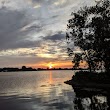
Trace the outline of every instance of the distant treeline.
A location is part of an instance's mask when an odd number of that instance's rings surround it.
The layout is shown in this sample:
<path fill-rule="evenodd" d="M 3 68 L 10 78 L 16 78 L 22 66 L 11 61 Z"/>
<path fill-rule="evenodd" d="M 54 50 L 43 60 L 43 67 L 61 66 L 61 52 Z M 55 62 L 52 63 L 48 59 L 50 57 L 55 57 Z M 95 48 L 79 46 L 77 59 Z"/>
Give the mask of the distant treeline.
<path fill-rule="evenodd" d="M 47 69 L 41 68 L 37 68 L 37 69 L 30 67 L 23 66 L 20 68 L 8 67 L 0 68 L 0 72 L 11 72 L 24 71 L 43 71 L 56 70 L 85 70 L 87 69 L 78 68 L 80 69 L 68 68 L 51 68 L 53 69 L 45 68 Z"/>

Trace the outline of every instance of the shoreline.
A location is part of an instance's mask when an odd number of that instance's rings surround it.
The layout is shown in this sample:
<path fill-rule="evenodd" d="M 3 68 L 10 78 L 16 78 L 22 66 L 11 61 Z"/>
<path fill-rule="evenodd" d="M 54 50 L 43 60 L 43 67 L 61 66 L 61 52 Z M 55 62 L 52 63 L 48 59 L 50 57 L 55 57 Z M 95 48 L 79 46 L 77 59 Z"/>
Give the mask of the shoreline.
<path fill-rule="evenodd" d="M 70 80 L 66 81 L 64 83 L 72 86 L 78 88 L 87 88 L 100 89 L 110 89 L 110 83 L 107 84 L 106 82 L 106 84 L 102 83 L 98 84 L 100 83 L 89 82 L 85 83 L 80 83 L 76 81 Z"/>

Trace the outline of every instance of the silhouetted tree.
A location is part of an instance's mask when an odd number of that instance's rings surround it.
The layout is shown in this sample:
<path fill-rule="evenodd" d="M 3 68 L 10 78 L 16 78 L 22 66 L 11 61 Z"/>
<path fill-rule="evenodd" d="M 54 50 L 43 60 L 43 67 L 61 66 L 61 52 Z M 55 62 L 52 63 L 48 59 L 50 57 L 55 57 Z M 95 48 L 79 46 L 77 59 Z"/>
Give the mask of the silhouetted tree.
<path fill-rule="evenodd" d="M 73 42 L 74 46 L 76 46 L 80 47 L 80 53 L 81 53 L 79 58 L 79 53 L 74 51 L 71 47 L 71 44 L 68 48 L 68 52 L 70 56 L 74 56 L 73 58 L 78 60 L 75 61 L 73 60 L 77 67 L 79 64 L 77 63 L 81 60 L 85 60 L 88 64 L 91 73 L 91 70 L 100 69 L 102 68 L 102 64 L 105 69 L 106 73 L 108 74 L 110 70 L 110 4 L 109 0 L 104 0 L 95 6 L 87 7 L 87 6 L 82 9 L 81 9 L 76 13 L 72 13 L 73 18 L 68 20 L 68 26 L 67 24 L 68 31 L 66 35 L 67 43 L 70 44 Z"/>
<path fill-rule="evenodd" d="M 26 69 L 26 66 L 22 66 L 22 70 L 25 71 L 26 71 L 27 67 Z"/>

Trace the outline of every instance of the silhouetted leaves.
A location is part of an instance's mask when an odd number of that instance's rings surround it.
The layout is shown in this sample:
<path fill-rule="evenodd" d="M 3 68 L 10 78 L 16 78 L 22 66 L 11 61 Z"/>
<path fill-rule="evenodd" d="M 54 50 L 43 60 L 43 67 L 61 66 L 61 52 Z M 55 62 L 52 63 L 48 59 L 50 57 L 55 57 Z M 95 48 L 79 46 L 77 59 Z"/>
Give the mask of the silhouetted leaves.
<path fill-rule="evenodd" d="M 72 13 L 73 18 L 69 20 L 68 19 L 68 24 L 67 26 L 68 30 L 71 29 L 71 32 L 69 32 L 66 34 L 67 42 L 68 44 L 72 42 L 74 42 L 74 46 L 76 46 L 80 47 L 83 58 L 83 60 L 84 60 L 88 63 L 90 71 L 92 70 L 101 69 L 105 69 L 105 71 L 109 72 L 110 68 L 110 4 L 109 0 L 106 0 L 101 2 L 95 6 L 87 7 L 87 6 L 81 9 L 76 13 Z M 72 56 L 73 53 L 74 55 L 73 63 L 75 63 L 75 66 L 79 66 L 79 63 L 82 59 L 81 55 L 79 58 L 79 53 L 76 52 L 69 47 L 68 50 L 69 55 Z"/>

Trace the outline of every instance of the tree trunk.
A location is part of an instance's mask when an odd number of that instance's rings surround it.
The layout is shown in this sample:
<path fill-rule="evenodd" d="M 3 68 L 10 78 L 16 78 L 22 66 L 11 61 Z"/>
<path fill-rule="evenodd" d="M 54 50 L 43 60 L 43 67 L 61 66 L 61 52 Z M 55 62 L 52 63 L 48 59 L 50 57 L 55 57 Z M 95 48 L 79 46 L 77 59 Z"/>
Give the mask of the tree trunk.
<path fill-rule="evenodd" d="M 88 61 L 89 68 L 90 74 L 92 71 L 92 69 L 90 61 Z"/>
<path fill-rule="evenodd" d="M 106 60 L 105 63 L 105 71 L 108 77 L 109 76 L 110 78 L 110 62 Z"/>
<path fill-rule="evenodd" d="M 87 50 L 85 51 L 86 55 L 88 61 L 87 61 L 89 68 L 90 74 L 92 72 L 92 68 L 90 58 L 88 54 L 88 51 Z"/>

